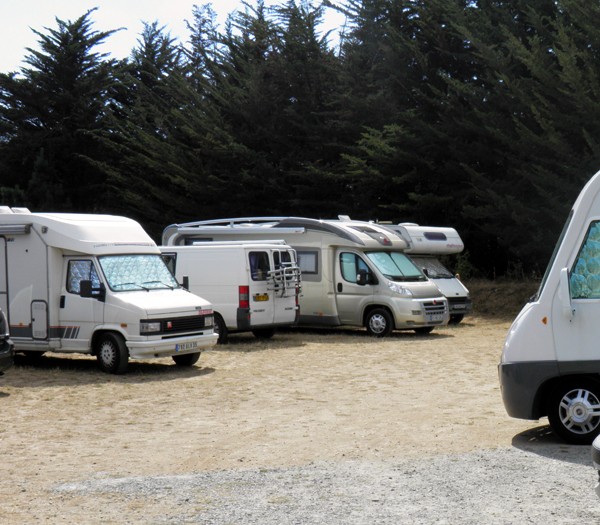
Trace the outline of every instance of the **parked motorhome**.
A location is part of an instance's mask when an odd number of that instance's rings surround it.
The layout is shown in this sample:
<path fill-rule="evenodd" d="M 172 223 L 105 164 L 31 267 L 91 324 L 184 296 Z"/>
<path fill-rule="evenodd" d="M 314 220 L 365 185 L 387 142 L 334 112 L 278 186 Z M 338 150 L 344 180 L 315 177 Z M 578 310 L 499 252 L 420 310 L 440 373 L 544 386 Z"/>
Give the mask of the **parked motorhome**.
<path fill-rule="evenodd" d="M 184 287 L 208 300 L 213 306 L 215 321 L 215 330 L 218 334 L 220 343 L 225 343 L 230 332 L 251 332 L 258 338 L 270 338 L 278 327 L 297 324 L 299 314 L 298 297 L 301 283 L 295 250 L 281 240 L 268 243 L 250 241 L 214 242 L 183 246 L 160 246 L 166 264 Z"/>
<path fill-rule="evenodd" d="M 447 301 L 439 290 L 403 252 L 407 243 L 390 231 L 373 224 L 359 221 L 326 220 L 292 217 L 255 217 L 202 221 L 167 226 L 163 233 L 163 245 L 178 246 L 206 242 L 241 240 L 267 240 L 282 239 L 296 250 L 302 275 L 302 292 L 299 299 L 300 309 L 299 324 L 309 326 L 364 326 L 371 335 L 379 337 L 388 335 L 392 330 L 413 330 L 420 333 L 428 333 L 436 327 L 447 324 L 449 317 Z"/>
<path fill-rule="evenodd" d="M 120 374 L 126 370 L 129 358 L 172 357 L 176 364 L 187 366 L 196 362 L 201 350 L 216 344 L 217 336 L 213 331 L 213 314 L 211 306 L 207 301 L 181 288 L 166 267 L 157 246 L 137 222 L 123 217 L 104 215 L 33 213 L 26 209 L 18 209 L 1 206 L 0 211 L 0 307 L 6 312 L 16 352 L 36 357 L 45 352 L 81 352 L 95 355 L 103 371 Z"/>
<path fill-rule="evenodd" d="M 409 244 L 405 251 L 417 266 L 422 269 L 429 279 L 435 283 L 448 300 L 450 316 L 450 323 L 460 323 L 466 314 L 472 312 L 472 302 L 469 291 L 460 280 L 458 275 L 454 274 L 443 265 L 439 258 L 440 256 L 457 254 L 463 251 L 464 244 L 456 229 L 448 227 L 439 227 L 423 226 L 412 223 L 402 223 L 398 224 L 385 224 L 385 226 L 398 233 Z"/>
<path fill-rule="evenodd" d="M 523 308 L 512 324 L 505 342 L 499 366 L 499 375 L 504 405 L 509 415 L 516 418 L 535 420 L 547 416 L 554 432 L 568 442 L 584 444 L 591 443 L 600 432 L 600 289 L 600 171 L 587 183 L 574 203 L 537 292 Z"/>

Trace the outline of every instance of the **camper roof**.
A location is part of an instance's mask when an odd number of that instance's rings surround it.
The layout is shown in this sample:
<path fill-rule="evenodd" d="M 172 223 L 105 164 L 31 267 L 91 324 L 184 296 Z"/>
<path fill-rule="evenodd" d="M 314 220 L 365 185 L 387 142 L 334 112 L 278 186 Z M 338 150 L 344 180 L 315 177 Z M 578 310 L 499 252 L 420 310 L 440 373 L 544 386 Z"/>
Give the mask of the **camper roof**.
<path fill-rule="evenodd" d="M 365 246 L 375 241 L 383 247 L 402 249 L 407 248 L 407 243 L 395 233 L 380 227 L 378 225 L 361 221 L 325 220 L 300 217 L 247 217 L 243 218 L 235 218 L 199 221 L 170 225 L 163 231 L 163 244 L 177 244 L 177 237 L 186 237 L 218 235 L 231 235 L 232 239 L 241 237 L 251 239 L 253 235 L 260 234 L 261 238 L 272 235 L 274 239 L 286 238 L 286 234 L 302 234 L 308 231 L 317 231 L 330 234 L 358 245 Z"/>
<path fill-rule="evenodd" d="M 32 213 L 28 211 L 8 212 L 5 206 L 0 213 L 0 233 L 15 235 L 22 234 L 28 234 L 33 229 L 43 240 L 48 245 L 79 253 L 98 255 L 120 253 L 160 253 L 154 242 L 137 222 L 128 218 L 110 215 L 55 213 Z"/>
<path fill-rule="evenodd" d="M 454 228 L 447 227 L 422 226 L 412 223 L 402 223 L 395 225 L 386 223 L 385 227 L 397 233 L 409 244 L 406 253 L 413 254 L 449 255 L 462 252 L 464 248 L 464 244 L 458 233 Z"/>

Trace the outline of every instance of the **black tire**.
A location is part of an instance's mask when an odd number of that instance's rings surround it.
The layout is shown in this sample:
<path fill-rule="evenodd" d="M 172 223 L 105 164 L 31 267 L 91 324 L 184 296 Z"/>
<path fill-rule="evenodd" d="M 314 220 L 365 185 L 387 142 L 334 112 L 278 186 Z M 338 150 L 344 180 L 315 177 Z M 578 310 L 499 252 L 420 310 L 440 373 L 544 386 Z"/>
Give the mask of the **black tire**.
<path fill-rule="evenodd" d="M 414 329 L 415 333 L 422 335 L 425 335 L 430 333 L 433 331 L 434 327 L 420 327 Z"/>
<path fill-rule="evenodd" d="M 256 329 L 252 331 L 253 334 L 256 338 L 261 339 L 268 339 L 272 338 L 275 332 L 275 329 L 271 328 L 263 328 L 261 329 Z"/>
<path fill-rule="evenodd" d="M 97 341 L 95 351 L 100 369 L 106 373 L 119 374 L 125 373 L 127 369 L 129 355 L 128 350 L 122 337 L 119 334 L 107 333 L 99 337 Z"/>
<path fill-rule="evenodd" d="M 591 444 L 600 433 L 600 382 L 587 378 L 580 378 L 566 381 L 558 385 L 548 398 L 547 412 L 550 425 L 555 433 L 568 443 L 577 444 Z"/>
<path fill-rule="evenodd" d="M 226 344 L 228 340 L 228 330 L 224 321 L 221 315 L 215 312 L 214 315 L 214 332 L 218 335 L 218 339 L 217 344 Z"/>
<path fill-rule="evenodd" d="M 458 324 L 463 320 L 464 316 L 464 314 L 452 314 L 451 316 L 450 314 L 449 324 Z"/>
<path fill-rule="evenodd" d="M 173 360 L 177 366 L 188 367 L 192 366 L 199 360 L 201 353 L 197 352 L 198 353 L 193 353 L 181 355 L 176 355 L 172 356 Z"/>
<path fill-rule="evenodd" d="M 370 336 L 379 337 L 377 338 L 388 336 L 394 328 L 393 320 L 391 314 L 384 308 L 375 308 L 367 313 L 365 320 L 365 327 Z"/>

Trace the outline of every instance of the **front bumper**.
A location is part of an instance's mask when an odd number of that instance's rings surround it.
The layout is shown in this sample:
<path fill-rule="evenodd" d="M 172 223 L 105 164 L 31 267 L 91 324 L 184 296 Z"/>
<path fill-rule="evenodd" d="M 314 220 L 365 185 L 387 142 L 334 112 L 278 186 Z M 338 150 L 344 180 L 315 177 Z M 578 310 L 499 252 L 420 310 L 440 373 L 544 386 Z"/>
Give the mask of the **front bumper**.
<path fill-rule="evenodd" d="M 128 340 L 126 344 L 129 350 L 130 358 L 136 359 L 166 357 L 200 352 L 217 344 L 218 335 L 211 331 L 210 333 L 162 339 L 149 337 L 143 340 L 134 341 Z"/>

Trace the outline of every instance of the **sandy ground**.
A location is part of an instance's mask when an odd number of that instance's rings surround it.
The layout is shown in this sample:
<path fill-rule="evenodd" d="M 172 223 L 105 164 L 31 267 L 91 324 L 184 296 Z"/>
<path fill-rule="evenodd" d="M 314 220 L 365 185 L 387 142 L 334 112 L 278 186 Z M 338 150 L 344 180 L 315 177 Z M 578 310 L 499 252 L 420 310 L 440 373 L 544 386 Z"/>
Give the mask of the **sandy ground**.
<path fill-rule="evenodd" d="M 36 366 L 22 359 L 0 379 L 0 523 L 117 523 L 158 522 L 164 500 L 152 501 L 101 494 L 91 496 L 55 490 L 61 485 L 89 480 L 194 473 L 233 469 L 293 467 L 323 461 L 407 459 L 510 447 L 517 441 L 544 434 L 547 422 L 530 422 L 510 419 L 505 413 L 499 392 L 497 365 L 509 322 L 467 317 L 462 324 L 439 329 L 425 337 L 401 331 L 386 339 L 372 339 L 361 331 L 295 331 L 279 333 L 270 341 L 257 341 L 250 335 L 231 336 L 231 343 L 203 353 L 197 364 L 189 369 L 175 367 L 169 359 L 132 362 L 128 374 L 118 377 L 101 373 L 91 357 L 48 354 Z"/>

